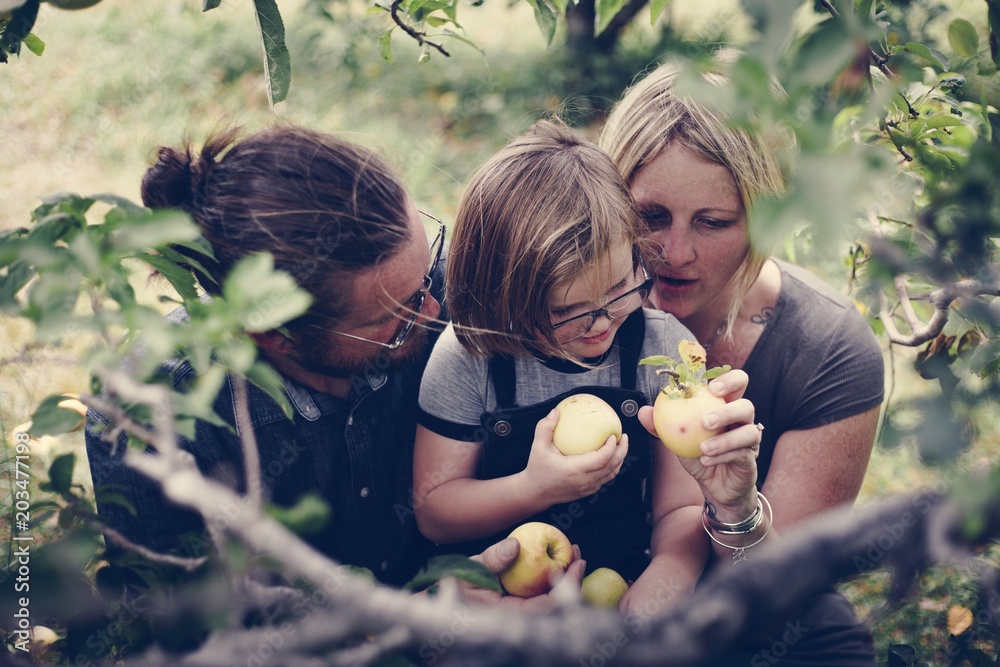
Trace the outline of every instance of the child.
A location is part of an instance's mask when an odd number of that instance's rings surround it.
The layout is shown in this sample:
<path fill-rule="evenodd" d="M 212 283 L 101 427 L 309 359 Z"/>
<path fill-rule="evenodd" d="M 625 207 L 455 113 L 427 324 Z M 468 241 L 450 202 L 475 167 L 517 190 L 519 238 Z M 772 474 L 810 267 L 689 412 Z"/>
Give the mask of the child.
<path fill-rule="evenodd" d="M 604 153 L 563 126 L 543 121 L 496 153 L 473 176 L 461 202 L 449 250 L 445 296 L 453 322 L 439 338 L 423 377 L 415 455 L 414 508 L 421 532 L 449 552 L 476 554 L 528 520 L 558 525 L 581 550 L 590 570 L 610 566 L 629 580 L 636 580 L 654 557 L 673 580 L 643 583 L 690 592 L 705 563 L 709 549 L 700 522 L 703 499 L 699 487 L 673 454 L 651 439 L 636 417 L 639 407 L 652 402 L 663 383 L 650 367 L 637 365 L 642 356 L 670 354 L 689 333 L 672 315 L 641 308 L 653 283 L 644 263 L 643 227 L 612 162 Z M 614 407 L 622 419 L 624 434 L 617 443 L 613 436 L 596 452 L 564 457 L 551 442 L 551 434 L 558 418 L 553 408 L 565 396 L 584 392 L 598 395 Z"/>

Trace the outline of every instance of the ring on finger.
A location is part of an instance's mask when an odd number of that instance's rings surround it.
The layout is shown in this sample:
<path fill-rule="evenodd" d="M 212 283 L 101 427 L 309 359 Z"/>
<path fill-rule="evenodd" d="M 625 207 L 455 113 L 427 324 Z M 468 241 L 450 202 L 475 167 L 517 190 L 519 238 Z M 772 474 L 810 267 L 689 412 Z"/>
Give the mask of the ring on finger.
<path fill-rule="evenodd" d="M 749 449 L 754 452 L 757 452 L 759 449 L 759 443 L 757 443 L 755 444 L 750 446 Z"/>
<path fill-rule="evenodd" d="M 755 428 L 759 431 L 757 432 L 763 432 L 765 429 L 764 425 L 759 422 L 755 424 Z"/>

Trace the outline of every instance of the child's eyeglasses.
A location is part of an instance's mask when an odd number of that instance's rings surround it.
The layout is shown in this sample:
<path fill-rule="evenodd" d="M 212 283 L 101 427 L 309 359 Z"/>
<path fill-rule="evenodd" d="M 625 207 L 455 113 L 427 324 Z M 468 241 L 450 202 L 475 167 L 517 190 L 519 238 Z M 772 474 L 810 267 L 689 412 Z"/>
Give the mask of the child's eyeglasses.
<path fill-rule="evenodd" d="M 643 283 L 610 301 L 601 307 L 553 324 L 552 328 L 558 340 L 563 343 L 571 342 L 585 336 L 592 328 L 599 317 L 603 316 L 612 321 L 623 318 L 636 311 L 642 306 L 649 294 L 654 282 L 640 256 L 638 262 L 644 276 Z"/>

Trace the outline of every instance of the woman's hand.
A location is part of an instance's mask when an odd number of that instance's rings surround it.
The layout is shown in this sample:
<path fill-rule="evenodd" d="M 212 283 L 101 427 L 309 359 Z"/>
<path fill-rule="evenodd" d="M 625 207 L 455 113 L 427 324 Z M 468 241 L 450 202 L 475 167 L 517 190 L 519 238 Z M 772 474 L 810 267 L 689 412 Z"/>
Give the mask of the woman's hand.
<path fill-rule="evenodd" d="M 628 437 L 624 434 L 618 441 L 611 435 L 600 449 L 583 454 L 568 456 L 561 453 L 552 442 L 552 434 L 560 416 L 557 409 L 538 422 L 526 469 L 521 473 L 526 488 L 542 496 L 548 506 L 580 499 L 597 492 L 602 486 L 617 476 L 628 452 Z"/>
<path fill-rule="evenodd" d="M 701 456 L 693 459 L 680 458 L 681 465 L 700 485 L 706 500 L 714 504 L 720 520 L 736 522 L 748 516 L 757 506 L 756 486 L 757 472 L 756 460 L 762 435 L 753 423 L 755 414 L 752 403 L 742 397 L 748 381 L 748 375 L 742 370 L 732 370 L 709 382 L 709 391 L 727 401 L 725 407 L 707 414 L 703 418 L 703 425 L 710 429 L 723 428 L 723 432 L 704 441 L 701 445 Z M 641 408 L 638 417 L 645 428 L 655 435 L 651 407 Z"/>

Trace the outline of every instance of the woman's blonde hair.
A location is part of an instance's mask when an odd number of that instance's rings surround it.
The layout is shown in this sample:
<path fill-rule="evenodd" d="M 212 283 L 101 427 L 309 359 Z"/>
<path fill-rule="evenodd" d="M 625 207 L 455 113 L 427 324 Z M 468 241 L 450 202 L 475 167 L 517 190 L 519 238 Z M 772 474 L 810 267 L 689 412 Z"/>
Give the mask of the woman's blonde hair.
<path fill-rule="evenodd" d="M 576 278 L 585 269 L 609 261 L 611 250 L 625 243 L 642 249 L 646 230 L 615 167 L 606 154 L 559 122 L 540 121 L 494 154 L 473 175 L 461 199 L 447 257 L 447 305 L 461 345 L 477 356 L 526 356 L 531 350 L 550 356 L 565 356 L 553 336 L 548 299 L 553 288 Z"/>
<path fill-rule="evenodd" d="M 753 202 L 762 196 L 780 196 L 785 188 L 782 173 L 773 151 L 759 132 L 734 126 L 721 112 L 678 92 L 675 87 L 683 69 L 678 63 L 664 63 L 628 89 L 609 116 L 600 138 L 600 145 L 610 156 L 626 183 L 630 184 L 641 170 L 675 142 L 704 159 L 724 166 L 734 177 L 751 230 Z M 729 336 L 745 295 L 756 278 L 768 256 L 767 249 L 756 247 L 751 237 L 749 252 L 733 280 L 737 285 L 737 293 L 728 313 L 725 333 Z M 731 49 L 717 53 L 711 68 L 700 75 L 707 84 L 720 87 L 730 83 L 724 69 L 740 55 Z"/>

